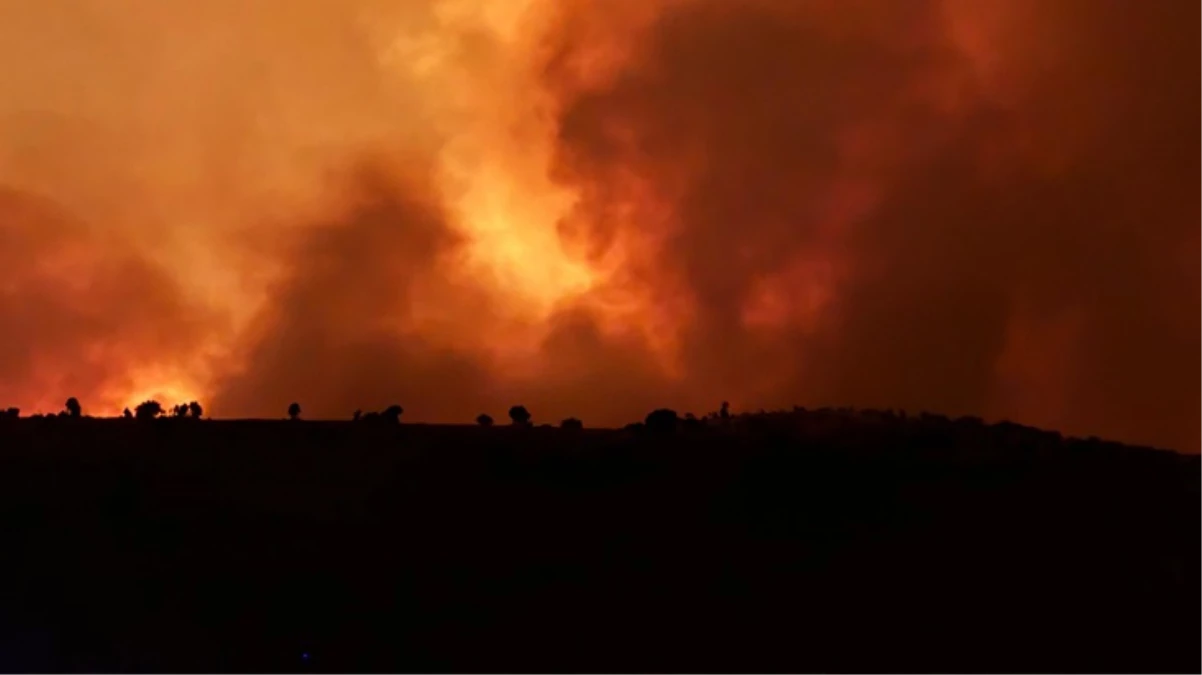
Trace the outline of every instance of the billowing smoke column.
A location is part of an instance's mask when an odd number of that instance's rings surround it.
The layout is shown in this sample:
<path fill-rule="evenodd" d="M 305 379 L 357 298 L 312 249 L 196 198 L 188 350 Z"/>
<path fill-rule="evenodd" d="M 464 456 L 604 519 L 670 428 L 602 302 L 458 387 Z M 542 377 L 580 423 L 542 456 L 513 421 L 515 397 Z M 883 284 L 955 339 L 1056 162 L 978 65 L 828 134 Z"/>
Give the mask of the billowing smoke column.
<path fill-rule="evenodd" d="M 0 6 L 0 128 L 0 403 L 50 409 L 72 394 L 101 414 L 148 397 L 202 398 L 215 416 L 278 416 L 295 399 L 315 418 L 401 401 L 414 419 L 462 422 L 521 401 L 543 420 L 577 415 L 590 424 L 623 423 L 661 405 L 704 411 L 727 399 L 737 408 L 848 404 L 977 415 L 1198 451 L 1199 292 L 1197 3 L 1072 0 L 741 0 L 305 1 L 256 3 L 75 0 Z"/>

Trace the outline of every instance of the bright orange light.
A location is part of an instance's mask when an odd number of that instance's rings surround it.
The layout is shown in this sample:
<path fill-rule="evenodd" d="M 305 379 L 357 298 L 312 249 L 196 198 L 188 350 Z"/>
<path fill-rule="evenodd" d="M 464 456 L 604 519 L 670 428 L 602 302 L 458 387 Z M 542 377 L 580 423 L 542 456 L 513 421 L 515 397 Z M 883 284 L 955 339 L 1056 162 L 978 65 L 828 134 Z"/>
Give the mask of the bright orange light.
<path fill-rule="evenodd" d="M 595 273 L 586 263 L 570 258 L 562 248 L 555 225 L 570 206 L 570 197 L 549 189 L 544 192 L 530 191 L 498 170 L 482 167 L 466 178 L 470 186 L 457 205 L 461 227 L 470 239 L 465 262 L 473 278 L 492 277 L 490 287 L 507 293 L 519 295 L 525 308 L 537 316 L 545 316 L 558 300 L 589 290 L 595 282 Z"/>
<path fill-rule="evenodd" d="M 166 411 L 176 404 L 198 401 L 204 406 L 203 394 L 204 388 L 198 383 L 186 375 L 162 371 L 150 371 L 134 374 L 128 387 L 122 387 L 103 397 L 92 414 L 100 416 L 120 416 L 126 407 L 132 411 L 140 403 L 150 400 L 158 401 Z"/>
<path fill-rule="evenodd" d="M 518 26 L 538 0 L 443 0 L 435 5 L 436 28 L 418 37 L 405 35 L 380 57 L 407 79 L 415 79 L 430 90 L 425 106 L 447 137 L 438 154 L 439 183 L 454 225 L 466 236 L 467 246 L 460 261 L 464 274 L 501 298 L 502 314 L 527 319 L 543 319 L 557 302 L 591 289 L 597 281 L 595 272 L 584 262 L 570 258 L 560 244 L 557 226 L 573 206 L 576 196 L 551 182 L 548 176 L 554 130 L 544 107 L 550 104 L 538 96 L 528 50 Z M 488 37 L 482 43 L 463 39 L 476 30 Z"/>

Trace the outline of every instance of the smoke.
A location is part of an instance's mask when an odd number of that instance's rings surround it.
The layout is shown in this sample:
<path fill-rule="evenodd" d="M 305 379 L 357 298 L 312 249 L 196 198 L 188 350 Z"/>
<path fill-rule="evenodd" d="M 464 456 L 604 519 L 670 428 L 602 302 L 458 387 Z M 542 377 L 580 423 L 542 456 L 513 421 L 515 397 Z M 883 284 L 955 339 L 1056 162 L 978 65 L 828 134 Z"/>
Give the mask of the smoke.
<path fill-rule="evenodd" d="M 134 381 L 139 376 L 163 377 L 162 356 L 175 353 L 198 354 L 205 343 L 221 329 L 220 321 L 200 307 L 192 306 L 180 297 L 178 285 L 162 270 L 109 244 L 104 236 L 66 214 L 46 200 L 4 188 L 0 192 L 0 270 L 0 313 L 4 328 L 0 336 L 0 397 L 58 410 L 68 396 L 58 392 L 86 391 L 111 406 L 118 404 L 113 395 L 139 394 Z"/>
<path fill-rule="evenodd" d="M 654 222 L 661 237 L 645 266 L 664 309 L 682 288 L 692 312 L 676 326 L 691 391 L 724 392 L 745 405 L 777 405 L 786 401 L 923 408 L 1006 417 L 1067 430 L 1196 448 L 1199 401 L 1192 378 L 1200 346 L 1193 312 L 1198 308 L 1196 106 L 1191 96 L 1197 7 L 1190 3 L 981 3 L 735 3 L 699 0 L 669 10 L 642 34 L 629 63 L 600 84 L 579 85 L 555 71 L 555 80 L 570 91 L 561 117 L 559 173 L 610 203 L 639 205 L 616 218 L 596 207 L 582 229 L 601 243 Z"/>
<path fill-rule="evenodd" d="M 2 269 L 8 306 L 31 308 L 2 315 L 5 331 L 25 346 L 12 360 L 24 365 L 0 371 L 5 400 L 37 410 L 75 394 L 96 413 L 113 413 L 143 397 L 205 398 L 211 380 L 221 374 L 223 353 L 236 351 L 242 328 L 259 309 L 269 284 L 291 266 L 286 243 L 300 236 L 298 214 L 317 219 L 330 204 L 323 193 L 329 165 L 348 154 L 395 146 L 414 157 L 434 151 L 421 135 L 421 113 L 396 90 L 381 87 L 373 37 L 360 28 L 381 2 L 348 6 L 311 2 L 272 7 L 220 1 L 169 5 L 143 1 L 77 0 L 49 5 L 0 4 L 0 57 L 14 66 L 0 73 L 0 182 L 13 196 L 0 205 L 0 228 L 20 240 L 4 252 L 27 265 Z M 22 204 L 30 200 L 49 203 L 35 213 Z M 396 14 L 422 18 L 416 9 Z"/>
<path fill-rule="evenodd" d="M 260 3 L 73 0 L 69 3 L 0 5 L 0 85 L 0 216 L 3 346 L 0 397 L 29 408 L 54 406 L 71 394 L 105 413 L 144 397 L 201 398 L 219 416 L 280 416 L 293 399 L 315 418 L 400 402 L 414 419 L 458 422 L 524 402 L 541 421 L 576 415 L 589 424 L 618 424 L 661 404 L 703 412 L 728 399 L 737 408 L 819 405 L 898 407 L 1012 419 L 1071 432 L 1197 450 L 1199 262 L 1197 128 L 1195 2 L 920 0 L 890 3 L 839 0 L 481 1 L 443 0 Z"/>

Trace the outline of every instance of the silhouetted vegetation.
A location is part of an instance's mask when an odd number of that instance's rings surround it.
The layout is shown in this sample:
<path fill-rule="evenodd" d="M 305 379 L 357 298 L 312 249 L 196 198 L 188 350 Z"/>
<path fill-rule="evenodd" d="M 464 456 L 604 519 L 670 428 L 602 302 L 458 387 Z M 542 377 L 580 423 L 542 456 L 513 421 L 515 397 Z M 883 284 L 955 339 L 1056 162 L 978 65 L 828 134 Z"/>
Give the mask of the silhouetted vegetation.
<path fill-rule="evenodd" d="M 476 421 L 477 425 L 482 426 L 492 426 L 494 423 L 494 419 L 489 415 L 483 413 L 477 416 Z"/>
<path fill-rule="evenodd" d="M 69 397 L 64 404 L 65 411 L 69 417 L 79 419 L 82 415 L 82 407 L 78 400 L 74 397 Z"/>
<path fill-rule="evenodd" d="M 402 407 L 394 404 L 382 411 L 381 416 L 384 420 L 393 424 L 399 424 L 402 415 L 404 411 Z"/>
<path fill-rule="evenodd" d="M 513 425 L 518 426 L 526 426 L 530 425 L 532 419 L 531 415 L 525 407 L 521 405 L 516 405 L 509 408 L 508 415 Z"/>
<path fill-rule="evenodd" d="M 299 420 L 301 412 L 301 407 L 298 402 L 294 402 L 289 405 L 287 412 L 288 418 L 294 421 Z"/>
<path fill-rule="evenodd" d="M 583 429 L 583 425 L 582 421 L 576 418 L 566 418 L 560 422 L 560 428 L 570 430 L 579 430 Z"/>
<path fill-rule="evenodd" d="M 648 414 L 645 419 L 644 424 L 647 430 L 654 433 L 671 433 L 675 431 L 678 425 L 679 419 L 675 411 L 668 409 L 658 409 Z"/>
<path fill-rule="evenodd" d="M 148 400 L 136 406 L 134 415 L 137 419 L 146 420 L 155 418 L 164 413 L 164 409 L 158 401 L 152 400 Z"/>
<path fill-rule="evenodd" d="M 351 421 L 368 424 L 379 424 L 381 423 L 393 425 L 399 424 L 404 411 L 402 406 L 393 404 L 382 411 L 370 411 L 364 414 L 362 410 L 355 410 Z"/>

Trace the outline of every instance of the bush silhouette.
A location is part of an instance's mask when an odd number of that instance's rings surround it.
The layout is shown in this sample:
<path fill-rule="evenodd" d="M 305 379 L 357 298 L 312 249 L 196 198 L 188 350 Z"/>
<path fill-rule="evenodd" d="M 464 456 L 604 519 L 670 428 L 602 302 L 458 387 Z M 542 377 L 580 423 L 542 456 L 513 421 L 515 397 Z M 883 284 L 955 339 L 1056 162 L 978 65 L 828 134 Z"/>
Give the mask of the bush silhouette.
<path fill-rule="evenodd" d="M 74 397 L 69 397 L 65 403 L 65 409 L 69 416 L 73 418 L 78 418 L 82 416 L 82 409 L 78 399 Z"/>
<path fill-rule="evenodd" d="M 298 402 L 294 402 L 289 405 L 287 411 L 288 417 L 292 420 L 298 420 L 301 413 L 301 408 Z"/>
<path fill-rule="evenodd" d="M 562 420 L 560 424 L 560 429 L 575 430 L 579 430 L 583 429 L 583 425 L 582 421 L 573 417 Z"/>
<path fill-rule="evenodd" d="M 133 419 L 133 414 L 130 409 L 127 407 L 123 410 L 122 417 L 126 419 Z"/>
<path fill-rule="evenodd" d="M 509 409 L 508 414 L 513 424 L 517 426 L 526 426 L 530 424 L 532 417 L 526 408 L 521 405 L 515 405 Z"/>
<path fill-rule="evenodd" d="M 195 419 L 200 419 L 203 414 L 203 409 L 201 405 L 196 401 L 191 401 L 187 406 L 190 416 Z"/>
<path fill-rule="evenodd" d="M 15 407 L 10 407 L 4 412 L 4 416 L 10 419 L 18 419 L 20 416 L 20 409 Z"/>
<path fill-rule="evenodd" d="M 135 418 L 144 420 L 156 418 L 164 412 L 162 405 L 158 401 L 152 400 L 148 400 L 135 407 Z"/>
<path fill-rule="evenodd" d="M 679 417 L 675 411 L 668 409 L 658 409 L 646 415 L 645 422 L 646 430 L 657 433 L 671 433 L 675 431 L 679 421 Z"/>
<path fill-rule="evenodd" d="M 490 415 L 481 413 L 475 420 L 478 425 L 483 426 L 491 426 L 494 424 L 494 420 Z"/>
<path fill-rule="evenodd" d="M 403 414 L 404 410 L 402 406 L 394 404 L 385 409 L 380 415 L 387 421 L 394 424 L 399 424 L 401 415 Z"/>

